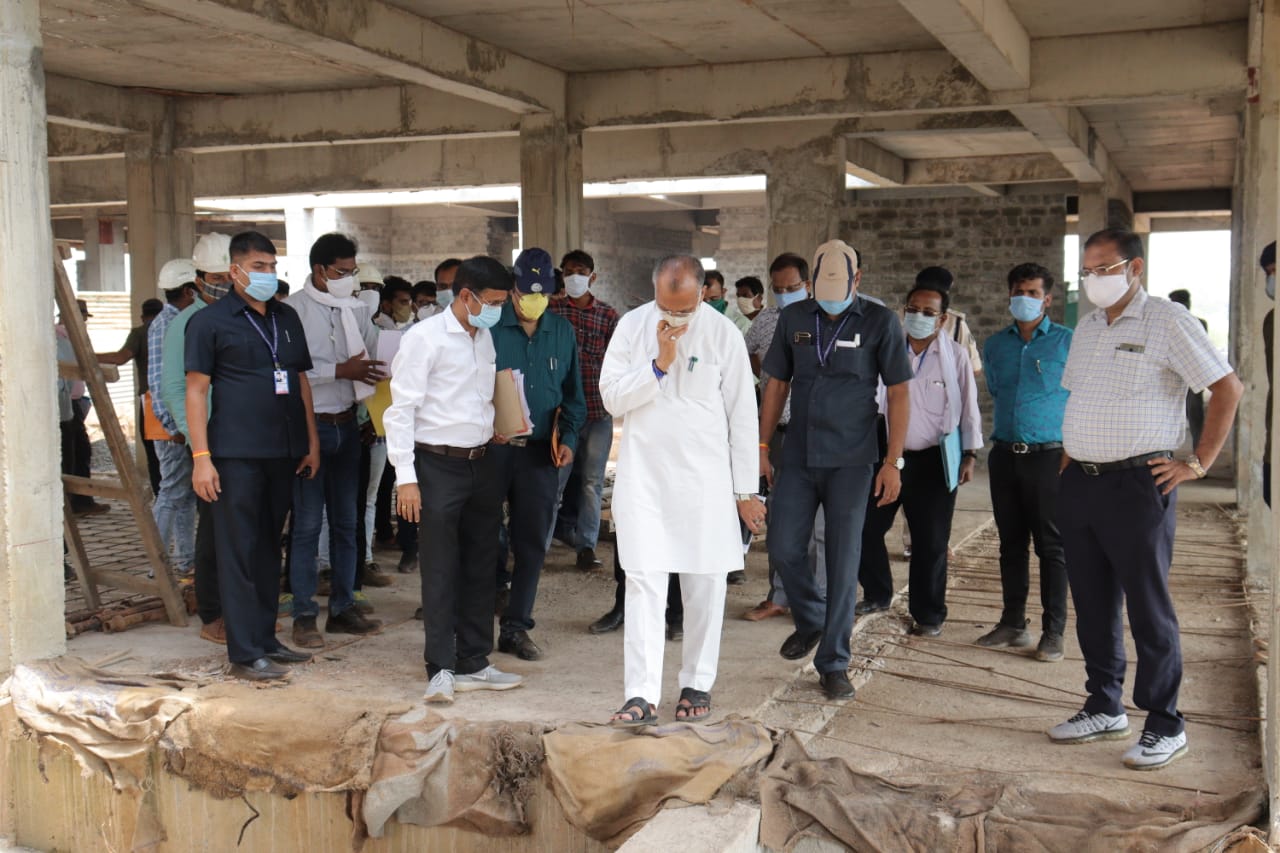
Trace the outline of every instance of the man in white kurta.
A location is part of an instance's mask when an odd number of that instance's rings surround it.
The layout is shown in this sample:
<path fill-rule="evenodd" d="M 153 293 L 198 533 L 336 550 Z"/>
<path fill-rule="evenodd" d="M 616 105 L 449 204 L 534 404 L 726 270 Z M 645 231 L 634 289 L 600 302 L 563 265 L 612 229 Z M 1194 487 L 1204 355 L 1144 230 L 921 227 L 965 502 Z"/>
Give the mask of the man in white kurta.
<path fill-rule="evenodd" d="M 754 532 L 764 521 L 764 505 L 758 498 L 758 429 L 752 371 L 742 335 L 730 320 L 699 300 L 704 271 L 694 257 L 679 256 L 662 260 L 654 272 L 655 300 L 622 316 L 604 358 L 600 386 L 604 405 L 615 418 L 624 418 L 612 507 L 620 559 L 626 573 L 625 692 L 629 702 L 614 720 L 632 724 L 652 722 L 660 697 L 664 643 L 663 616 L 669 573 L 679 573 L 685 610 L 680 702 L 676 719 L 698 718 L 710 711 L 708 694 L 716 677 L 727 573 L 745 566 L 740 518 Z"/>

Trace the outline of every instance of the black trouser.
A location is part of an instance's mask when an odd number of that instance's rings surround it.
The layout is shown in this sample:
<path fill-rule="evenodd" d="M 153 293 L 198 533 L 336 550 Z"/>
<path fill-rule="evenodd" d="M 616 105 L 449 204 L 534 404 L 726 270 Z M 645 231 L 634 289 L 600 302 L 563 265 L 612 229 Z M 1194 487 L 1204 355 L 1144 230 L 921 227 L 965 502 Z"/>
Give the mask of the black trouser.
<path fill-rule="evenodd" d="M 683 623 L 684 607 L 678 573 L 671 572 L 668 576 L 667 606 L 665 618 L 666 624 L 670 626 L 681 627 Z M 614 611 L 625 614 L 625 572 L 621 566 L 616 547 L 614 553 L 614 578 L 616 583 Z"/>
<path fill-rule="evenodd" d="M 395 475 L 394 468 L 389 462 L 384 467 L 377 494 L 375 509 L 375 533 L 376 539 L 384 541 L 392 539 L 395 535 L 391 519 L 391 498 L 395 485 Z"/>
<path fill-rule="evenodd" d="M 1149 713 L 1143 729 L 1168 737 L 1180 733 L 1185 726 L 1176 706 L 1183 672 L 1178 622 L 1167 583 L 1176 527 L 1176 493 L 1162 496 L 1147 465 L 1089 476 L 1075 463 L 1062 472 L 1058 513 L 1077 625 L 1077 637 L 1085 659 L 1087 700 L 1083 709 L 1091 713 L 1119 714 L 1123 712 L 1123 688 L 1126 666 L 1122 605 L 1126 606 L 1137 655 L 1133 703 Z"/>
<path fill-rule="evenodd" d="M 195 541 L 194 586 L 197 604 L 197 612 L 203 624 L 208 624 L 222 617 L 222 611 L 215 548 L 216 541 L 212 505 L 197 497 L 197 515 L 198 523 Z"/>
<path fill-rule="evenodd" d="M 1001 624 L 1022 629 L 1026 623 L 1026 606 L 1030 582 L 1028 544 L 1033 542 L 1039 565 L 1043 633 L 1061 636 L 1066 626 L 1067 584 L 1064 552 L 1057 524 L 1057 505 L 1061 448 L 1017 455 L 1006 444 L 996 444 L 988 459 L 989 481 L 994 518 L 1000 537 L 1000 566 L 1003 601 Z"/>
<path fill-rule="evenodd" d="M 909 567 L 909 611 L 916 622 L 923 625 L 942 625 L 948 613 L 945 601 L 948 546 L 957 493 L 947 489 L 939 447 L 917 451 L 904 451 L 905 466 L 901 473 L 901 492 L 898 500 L 880 508 L 873 494 L 869 499 L 863 533 L 859 580 L 863 588 L 865 601 L 888 602 L 893 596 L 893 584 L 885 536 L 893 525 L 897 510 L 901 506 L 911 533 L 912 551 Z"/>
<path fill-rule="evenodd" d="M 61 454 L 61 473 L 88 478 L 90 475 L 91 446 L 87 434 L 86 421 L 89 405 L 87 398 L 72 401 L 73 418 L 60 422 Z M 93 506 L 96 502 L 92 496 L 74 494 L 69 496 L 73 510 L 83 510 Z"/>
<path fill-rule="evenodd" d="M 494 575 L 502 517 L 502 492 L 497 460 L 491 450 L 476 460 L 443 456 L 420 449 L 415 452 L 415 468 L 420 486 L 422 505 L 420 521 L 421 537 L 431 545 L 420 552 L 421 592 L 425 634 L 424 657 L 429 678 L 442 669 L 465 675 L 485 668 L 493 648 L 493 608 L 496 590 Z"/>
<path fill-rule="evenodd" d="M 153 497 L 158 495 L 160 490 L 161 478 L 160 464 L 153 440 L 141 439 L 145 421 L 141 402 L 137 409 L 136 431 L 143 444 L 146 458 L 148 471 Z"/>
<path fill-rule="evenodd" d="M 219 475 L 221 491 L 212 508 L 216 531 L 215 544 L 219 586 L 227 638 L 228 658 L 234 663 L 247 664 L 280 647 L 275 635 L 281 565 L 280 535 L 291 504 L 297 460 L 288 458 L 255 459 L 215 458 L 214 463 Z"/>
<path fill-rule="evenodd" d="M 555 519 L 559 471 L 552 461 L 549 441 L 531 441 L 525 446 L 495 446 L 490 449 L 499 470 L 502 492 L 508 503 L 508 543 L 514 558 L 513 571 L 506 572 L 507 552 L 500 545 L 496 581 L 499 586 L 511 585 L 508 604 L 500 619 L 500 634 L 507 637 L 517 631 L 529 631 L 536 625 L 531 615 L 547 550 L 547 540 Z"/>

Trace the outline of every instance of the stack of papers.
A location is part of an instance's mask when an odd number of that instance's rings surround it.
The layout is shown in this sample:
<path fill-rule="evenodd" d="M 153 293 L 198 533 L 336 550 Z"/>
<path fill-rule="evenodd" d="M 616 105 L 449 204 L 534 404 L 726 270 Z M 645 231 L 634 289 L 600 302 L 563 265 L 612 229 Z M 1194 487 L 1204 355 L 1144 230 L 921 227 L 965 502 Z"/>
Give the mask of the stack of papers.
<path fill-rule="evenodd" d="M 507 369 L 497 372 L 496 377 L 494 395 L 495 417 L 494 429 L 497 434 L 510 438 L 530 435 L 533 430 L 530 411 L 525 393 L 523 373 L 519 370 Z"/>

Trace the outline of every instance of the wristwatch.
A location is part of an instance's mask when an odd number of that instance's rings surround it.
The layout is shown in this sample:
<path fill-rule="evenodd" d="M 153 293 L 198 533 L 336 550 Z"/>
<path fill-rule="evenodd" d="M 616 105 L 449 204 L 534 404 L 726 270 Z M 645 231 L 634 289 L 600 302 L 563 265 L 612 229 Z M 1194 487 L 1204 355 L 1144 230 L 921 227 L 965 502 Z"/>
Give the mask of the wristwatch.
<path fill-rule="evenodd" d="M 977 459 L 977 452 L 974 450 L 967 450 L 962 453 L 962 458 L 970 458 Z"/>
<path fill-rule="evenodd" d="M 1193 454 L 1184 461 L 1186 465 L 1191 468 L 1198 478 L 1203 478 L 1207 475 L 1207 471 L 1202 465 L 1197 455 Z"/>
<path fill-rule="evenodd" d="M 895 459 L 885 457 L 883 464 L 887 466 L 890 466 L 900 471 L 904 469 L 905 465 L 905 459 L 900 456 Z"/>
<path fill-rule="evenodd" d="M 751 500 L 757 498 L 757 495 L 754 493 L 735 493 L 735 501 L 742 501 Z"/>

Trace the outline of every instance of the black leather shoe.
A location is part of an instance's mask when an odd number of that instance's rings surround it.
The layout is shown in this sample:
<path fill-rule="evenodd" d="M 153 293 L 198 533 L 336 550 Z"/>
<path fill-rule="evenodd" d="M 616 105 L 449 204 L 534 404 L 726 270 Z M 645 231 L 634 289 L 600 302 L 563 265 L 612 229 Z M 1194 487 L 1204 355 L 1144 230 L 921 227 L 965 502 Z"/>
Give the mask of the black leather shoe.
<path fill-rule="evenodd" d="M 596 635 L 608 633 L 615 631 L 624 624 L 624 611 L 621 609 L 613 609 L 589 626 L 589 632 Z"/>
<path fill-rule="evenodd" d="M 415 620 L 422 621 L 424 620 L 423 611 L 423 607 L 417 607 L 413 617 Z"/>
<path fill-rule="evenodd" d="M 729 585 L 741 585 L 745 584 L 747 580 L 745 570 L 737 570 L 729 572 L 726 579 L 726 583 Z"/>
<path fill-rule="evenodd" d="M 525 661 L 538 661 L 543 655 L 542 649 L 528 636 L 526 631 L 518 631 L 508 635 L 499 636 L 498 650 L 503 653 L 512 654 Z"/>
<path fill-rule="evenodd" d="M 596 556 L 593 548 L 583 548 L 578 551 L 577 556 L 576 566 L 578 570 L 586 572 L 597 570 L 602 568 L 602 562 Z"/>
<path fill-rule="evenodd" d="M 353 606 L 338 614 L 328 614 L 325 625 L 325 633 L 344 633 L 356 635 L 368 635 L 380 632 L 382 626 L 380 621 L 367 618 Z"/>
<path fill-rule="evenodd" d="M 313 659 L 311 654 L 291 649 L 282 645 L 276 649 L 267 652 L 266 657 L 277 663 L 283 664 L 304 663 Z"/>
<path fill-rule="evenodd" d="M 820 683 L 827 698 L 833 700 L 843 700 L 855 698 L 855 690 L 850 681 L 846 672 L 841 671 L 820 674 Z"/>
<path fill-rule="evenodd" d="M 408 551 L 404 551 L 397 565 L 397 572 L 405 574 L 410 574 L 418 571 L 418 558 L 416 553 Z"/>
<path fill-rule="evenodd" d="M 666 627 L 665 636 L 668 641 L 681 641 L 683 638 L 683 631 L 682 624 L 668 624 Z"/>
<path fill-rule="evenodd" d="M 863 599 L 857 602 L 854 609 L 855 617 L 859 617 L 887 610 L 891 606 L 889 601 L 882 602 L 872 601 Z"/>
<path fill-rule="evenodd" d="M 779 654 L 787 660 L 798 660 L 807 656 L 818 644 L 823 636 L 821 631 L 806 633 L 797 630 L 786 639 L 780 648 Z"/>
<path fill-rule="evenodd" d="M 910 630 L 910 634 L 923 637 L 938 637 L 942 632 L 942 625 L 930 625 L 919 623 L 915 623 Z"/>
<path fill-rule="evenodd" d="M 264 656 L 247 664 L 232 663 L 229 668 L 229 673 L 232 677 L 252 681 L 268 681 L 281 679 L 288 675 L 289 670 Z"/>

